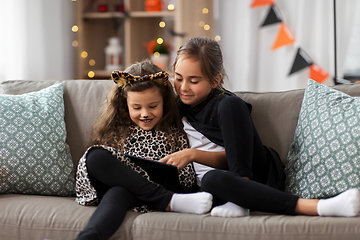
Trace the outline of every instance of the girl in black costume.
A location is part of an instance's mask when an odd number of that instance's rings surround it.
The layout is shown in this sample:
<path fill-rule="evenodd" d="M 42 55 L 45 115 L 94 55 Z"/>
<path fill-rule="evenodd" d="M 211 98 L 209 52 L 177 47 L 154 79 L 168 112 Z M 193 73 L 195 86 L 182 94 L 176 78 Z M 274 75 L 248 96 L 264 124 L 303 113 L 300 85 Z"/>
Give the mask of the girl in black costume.
<path fill-rule="evenodd" d="M 222 88 L 224 74 L 222 53 L 219 44 L 215 41 L 201 37 L 188 40 L 178 51 L 174 66 L 176 77 L 174 84 L 178 97 L 178 103 L 183 116 L 184 128 L 189 138 L 191 149 L 187 149 L 171 154 L 160 161 L 175 165 L 180 169 L 193 161 L 202 191 L 210 192 L 213 196 L 214 207 L 211 211 L 211 216 L 230 217 L 248 216 L 250 210 L 292 215 L 298 214 L 328 216 L 356 216 L 359 211 L 359 191 L 355 189 L 350 189 L 333 198 L 319 200 L 315 199 L 305 199 L 283 192 L 284 179 L 282 163 L 277 153 L 272 149 L 262 144 L 251 118 L 251 105 L 228 91 Z M 228 169 L 227 171 L 218 169 Z"/>

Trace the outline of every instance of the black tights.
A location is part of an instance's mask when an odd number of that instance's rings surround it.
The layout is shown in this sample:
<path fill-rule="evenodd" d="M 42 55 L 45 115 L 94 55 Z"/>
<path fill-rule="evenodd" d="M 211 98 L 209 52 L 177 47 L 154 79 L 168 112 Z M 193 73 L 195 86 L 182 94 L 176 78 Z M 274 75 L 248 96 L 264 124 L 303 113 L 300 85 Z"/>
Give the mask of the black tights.
<path fill-rule="evenodd" d="M 232 202 L 244 208 L 247 208 L 253 211 L 258 211 L 290 215 L 294 215 L 298 197 L 284 192 L 255 181 L 246 179 L 227 171 L 219 170 L 213 170 L 206 173 L 203 178 L 201 184 L 201 191 L 205 191 L 211 193 L 213 196 L 213 206 L 221 205 L 227 202 Z"/>
<path fill-rule="evenodd" d="M 124 164 L 120 161 L 108 151 L 101 148 L 93 148 L 88 152 L 86 161 L 88 173 L 92 184 L 96 190 L 101 201 L 97 208 L 91 217 L 88 224 L 84 230 L 79 233 L 77 240 L 84 239 L 107 239 L 111 237 L 120 226 L 128 210 L 134 207 L 140 206 L 144 204 L 155 210 L 164 211 L 170 202 L 173 192 L 167 190 L 160 185 L 156 186 Z"/>
<path fill-rule="evenodd" d="M 232 202 L 242 207 L 252 210 L 291 215 L 295 214 L 295 208 L 299 197 L 291 195 L 267 185 L 275 186 L 280 189 L 283 182 L 276 184 L 271 184 L 282 178 L 283 174 L 281 167 L 280 170 L 276 166 L 281 165 L 281 160 L 271 153 L 272 149 L 265 147 L 262 143 L 251 118 L 250 112 L 247 105 L 240 98 L 230 97 L 222 100 L 219 105 L 218 112 L 219 124 L 221 131 L 229 167 L 229 171 L 216 170 L 211 171 L 204 175 L 201 185 L 201 190 L 211 193 L 214 198 L 214 205 L 219 205 L 228 202 Z M 251 180 L 243 179 L 248 176 Z"/>

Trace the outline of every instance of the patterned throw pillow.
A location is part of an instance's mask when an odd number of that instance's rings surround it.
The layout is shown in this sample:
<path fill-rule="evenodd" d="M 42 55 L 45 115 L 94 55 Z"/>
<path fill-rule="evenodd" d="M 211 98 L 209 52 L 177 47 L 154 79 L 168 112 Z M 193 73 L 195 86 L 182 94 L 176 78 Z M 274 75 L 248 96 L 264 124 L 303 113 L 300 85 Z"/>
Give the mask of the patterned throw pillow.
<path fill-rule="evenodd" d="M 63 84 L 57 84 L 39 91 L 20 95 L 12 95 L 0 94 L 0 194 L 18 193 L 27 194 L 53 195 L 64 196 L 75 196 L 75 183 L 73 165 L 70 153 L 69 146 L 65 143 L 66 133 L 64 118 Z"/>
<path fill-rule="evenodd" d="M 326 198 L 331 197 L 353 187 L 360 188 L 360 98 L 351 96 L 311 80 L 309 80 L 304 96 L 294 139 L 289 151 L 285 168 L 286 179 L 285 190 L 290 193 L 305 198 Z"/>

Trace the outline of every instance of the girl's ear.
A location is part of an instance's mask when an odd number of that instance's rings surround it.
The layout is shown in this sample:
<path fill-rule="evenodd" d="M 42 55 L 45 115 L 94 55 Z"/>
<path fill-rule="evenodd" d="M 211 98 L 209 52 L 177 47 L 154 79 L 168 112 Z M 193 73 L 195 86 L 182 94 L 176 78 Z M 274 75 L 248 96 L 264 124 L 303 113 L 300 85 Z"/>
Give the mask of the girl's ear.
<path fill-rule="evenodd" d="M 222 79 L 222 74 L 220 73 L 214 78 L 215 80 L 216 81 L 211 84 L 212 86 L 212 88 L 216 88 L 220 83 Z"/>

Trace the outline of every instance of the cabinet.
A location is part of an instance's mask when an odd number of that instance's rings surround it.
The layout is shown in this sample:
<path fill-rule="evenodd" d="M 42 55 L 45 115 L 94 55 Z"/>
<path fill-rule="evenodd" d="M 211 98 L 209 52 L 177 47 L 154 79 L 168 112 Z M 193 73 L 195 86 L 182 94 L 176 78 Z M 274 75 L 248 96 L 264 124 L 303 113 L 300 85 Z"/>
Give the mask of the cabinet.
<path fill-rule="evenodd" d="M 213 27 L 212 0 L 163 0 L 165 10 L 150 12 L 144 10 L 144 0 L 77 0 L 76 12 L 78 29 L 77 33 L 77 79 L 84 79 L 90 78 L 99 79 L 110 79 L 110 71 L 105 71 L 105 54 L 104 50 L 107 45 L 110 38 L 116 36 L 120 38 L 122 47 L 122 65 L 126 67 L 137 61 L 149 58 L 147 51 L 146 44 L 154 39 L 161 38 L 173 46 L 170 61 L 171 65 L 175 52 L 186 39 L 196 36 L 205 36 L 214 39 L 213 28 L 207 29 L 203 29 L 202 23 Z M 176 8 L 171 11 L 167 10 L 167 4 L 173 4 Z M 99 11 L 101 6 L 107 7 L 106 11 Z M 160 27 L 159 22 L 165 22 L 165 27 Z M 207 9 L 208 13 L 204 13 L 203 9 Z M 93 74 L 89 78 L 89 72 Z"/>

